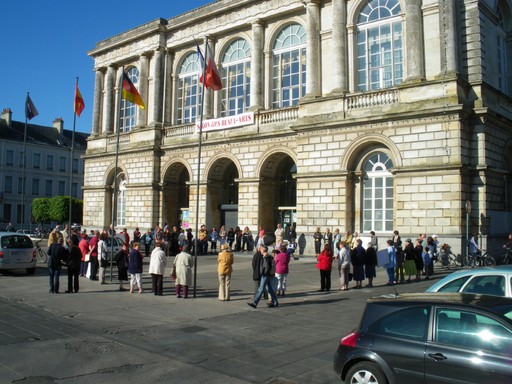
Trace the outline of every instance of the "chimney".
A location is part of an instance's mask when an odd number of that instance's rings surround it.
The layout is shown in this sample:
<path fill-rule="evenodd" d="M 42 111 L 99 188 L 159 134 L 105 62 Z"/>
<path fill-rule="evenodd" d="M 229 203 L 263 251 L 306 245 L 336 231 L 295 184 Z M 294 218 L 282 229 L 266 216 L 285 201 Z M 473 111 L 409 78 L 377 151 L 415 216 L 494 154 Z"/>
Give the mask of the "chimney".
<path fill-rule="evenodd" d="M 12 117 L 12 112 L 10 108 L 6 108 L 2 110 L 1 116 L 1 120 L 5 122 L 5 124 L 9 127 L 11 127 Z"/>
<path fill-rule="evenodd" d="M 63 133 L 64 122 L 62 118 L 55 118 L 55 119 L 53 122 L 53 127 L 58 131 L 61 136 Z"/>

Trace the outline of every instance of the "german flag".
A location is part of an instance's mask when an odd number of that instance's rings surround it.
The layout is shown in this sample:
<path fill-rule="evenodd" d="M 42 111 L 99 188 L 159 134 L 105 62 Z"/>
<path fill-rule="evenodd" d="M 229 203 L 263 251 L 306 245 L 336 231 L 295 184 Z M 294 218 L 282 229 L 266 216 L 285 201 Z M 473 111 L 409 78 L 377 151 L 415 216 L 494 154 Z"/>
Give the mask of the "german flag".
<path fill-rule="evenodd" d="M 146 108 L 144 103 L 138 91 L 132 82 L 123 70 L 122 87 L 122 98 L 131 102 L 137 105 L 142 109 Z"/>

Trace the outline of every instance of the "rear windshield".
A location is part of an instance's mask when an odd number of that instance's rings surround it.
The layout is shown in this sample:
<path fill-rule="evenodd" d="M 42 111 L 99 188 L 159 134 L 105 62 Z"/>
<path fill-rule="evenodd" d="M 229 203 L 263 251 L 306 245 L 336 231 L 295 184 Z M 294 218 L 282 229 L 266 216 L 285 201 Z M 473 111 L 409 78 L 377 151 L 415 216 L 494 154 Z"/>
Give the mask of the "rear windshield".
<path fill-rule="evenodd" d="M 1 244 L 1 248 L 6 249 L 32 248 L 33 246 L 31 239 L 29 237 L 22 235 L 17 235 L 13 234 L 13 235 L 2 236 L 0 240 Z"/>

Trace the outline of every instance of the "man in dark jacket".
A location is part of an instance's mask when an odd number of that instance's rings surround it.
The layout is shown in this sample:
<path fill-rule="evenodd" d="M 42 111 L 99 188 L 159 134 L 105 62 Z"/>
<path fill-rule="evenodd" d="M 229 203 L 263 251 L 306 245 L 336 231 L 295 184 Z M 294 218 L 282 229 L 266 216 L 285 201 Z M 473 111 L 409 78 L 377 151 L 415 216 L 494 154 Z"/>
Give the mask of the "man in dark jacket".
<path fill-rule="evenodd" d="M 260 246 L 258 246 L 252 260 L 253 277 L 254 285 L 254 294 L 256 294 L 259 288 L 261 280 L 261 275 L 260 268 L 262 257 L 263 257 L 261 253 Z M 268 293 L 265 289 L 264 294 L 264 298 L 268 300 Z"/>
<path fill-rule="evenodd" d="M 69 254 L 67 250 L 63 247 L 64 240 L 61 234 L 56 242 L 52 243 L 48 250 L 48 263 L 50 283 L 50 288 L 49 292 L 57 294 L 59 293 L 59 285 L 60 273 L 62 266 L 62 260 L 66 261 Z"/>
<path fill-rule="evenodd" d="M 69 293 L 78 293 L 79 289 L 79 275 L 81 263 L 82 254 L 79 248 L 73 243 L 73 239 L 69 243 L 69 254 L 67 262 L 68 282 L 68 289 L 64 292 Z"/>
<path fill-rule="evenodd" d="M 272 301 L 268 306 L 271 307 L 278 307 L 278 300 L 271 283 L 272 275 L 275 274 L 275 264 L 272 256 L 267 253 L 268 249 L 267 245 L 260 245 L 260 250 L 262 257 L 260 265 L 260 271 L 261 279 L 259 288 L 252 302 L 246 303 L 253 308 L 256 308 L 260 300 L 263 295 L 266 287 L 271 297 Z"/>

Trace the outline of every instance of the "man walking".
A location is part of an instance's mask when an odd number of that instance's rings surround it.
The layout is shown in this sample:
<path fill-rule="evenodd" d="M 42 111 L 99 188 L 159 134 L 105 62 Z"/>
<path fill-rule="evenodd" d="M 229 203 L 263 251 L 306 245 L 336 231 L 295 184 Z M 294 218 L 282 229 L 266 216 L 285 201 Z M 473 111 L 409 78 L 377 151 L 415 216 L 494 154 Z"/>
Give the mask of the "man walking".
<path fill-rule="evenodd" d="M 278 307 L 278 302 L 276 294 L 272 286 L 271 282 L 272 280 L 271 275 L 275 274 L 275 264 L 274 260 L 271 255 L 268 254 L 268 247 L 265 245 L 261 245 L 260 249 L 262 256 L 260 267 L 261 276 L 261 280 L 259 288 L 252 302 L 247 303 L 251 308 L 256 308 L 263 294 L 266 287 L 271 297 L 272 302 L 267 305 L 270 307 Z"/>

